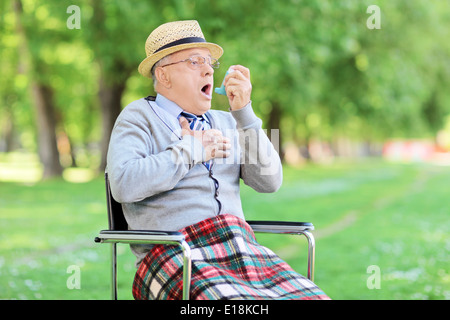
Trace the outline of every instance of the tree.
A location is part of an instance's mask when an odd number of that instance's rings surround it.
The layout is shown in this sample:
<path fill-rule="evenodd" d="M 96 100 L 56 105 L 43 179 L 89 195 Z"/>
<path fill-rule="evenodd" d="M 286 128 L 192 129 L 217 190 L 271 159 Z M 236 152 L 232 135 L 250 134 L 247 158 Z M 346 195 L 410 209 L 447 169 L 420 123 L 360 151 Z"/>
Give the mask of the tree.
<path fill-rule="evenodd" d="M 16 29 L 17 33 L 21 38 L 21 44 L 19 48 L 19 53 L 24 66 L 24 72 L 30 76 L 32 100 L 34 104 L 38 133 L 38 145 L 39 155 L 44 168 L 43 173 L 43 178 L 49 178 L 61 176 L 62 172 L 62 167 L 59 161 L 59 153 L 57 148 L 56 135 L 56 121 L 55 108 L 53 100 L 53 89 L 40 74 L 46 73 L 47 67 L 36 55 L 31 53 L 30 42 L 30 31 L 31 25 L 27 24 L 24 15 L 23 6 L 21 0 L 15 0 L 12 3 L 16 18 Z"/>
<path fill-rule="evenodd" d="M 441 128 L 444 117 L 450 113 L 450 94 L 447 88 L 450 82 L 449 51 L 449 29 L 444 27 L 450 12 L 449 3 L 445 1 L 379 1 L 381 29 L 369 29 L 367 25 L 369 3 L 359 1 L 249 0 L 243 1 L 175 0 L 157 1 L 83 0 L 76 3 L 81 17 L 77 28 L 72 30 L 67 26 L 69 1 L 49 0 L 44 3 L 27 0 L 8 0 L 0 3 L 1 55 L 0 103 L 2 144 L 9 150 L 23 135 L 26 147 L 32 145 L 30 136 L 36 134 L 38 150 L 44 165 L 45 177 L 59 175 L 62 170 L 60 160 L 66 166 L 77 162 L 84 166 L 100 163 L 100 169 L 104 170 L 110 134 L 114 123 L 123 106 L 135 99 L 152 94 L 151 81 L 137 73 L 137 67 L 145 56 L 144 43 L 150 32 L 160 24 L 173 20 L 194 19 L 199 21 L 207 40 L 220 44 L 226 50 L 221 60 L 222 68 L 215 72 L 215 82 L 220 83 L 229 64 L 243 64 L 251 69 L 253 88 L 252 99 L 255 112 L 262 118 L 266 129 L 279 129 L 282 141 L 293 141 L 298 145 L 308 145 L 310 140 L 322 140 L 334 145 L 341 139 L 352 139 L 359 142 L 382 141 L 390 137 L 431 137 Z M 66 141 L 72 160 L 64 160 L 67 154 L 58 154 L 58 141 Z M 228 110 L 226 97 L 214 96 L 214 108 Z M 87 149 L 101 152 L 100 161 L 91 161 L 84 156 Z M 31 125 L 28 109 L 30 103 L 35 111 L 35 124 Z M 6 119 L 13 119 L 13 124 L 5 127 Z"/>
<path fill-rule="evenodd" d="M 91 0 L 90 4 L 93 11 L 92 17 L 87 22 L 84 35 L 87 42 L 94 52 L 95 60 L 99 67 L 98 92 L 102 122 L 101 159 L 100 170 L 104 170 L 106 165 L 106 157 L 111 132 L 116 119 L 122 109 L 122 98 L 127 86 L 127 81 L 136 70 L 140 62 L 145 56 L 144 46 L 146 38 L 154 27 L 158 14 L 154 9 L 155 4 L 148 2 L 131 3 L 127 1 L 111 1 Z"/>

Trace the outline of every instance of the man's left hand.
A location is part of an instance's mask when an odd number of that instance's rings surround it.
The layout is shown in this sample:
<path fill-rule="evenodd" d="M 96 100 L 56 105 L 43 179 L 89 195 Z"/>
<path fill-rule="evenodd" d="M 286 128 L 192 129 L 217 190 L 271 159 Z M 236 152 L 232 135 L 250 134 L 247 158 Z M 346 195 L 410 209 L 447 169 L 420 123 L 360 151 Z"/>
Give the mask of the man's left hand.
<path fill-rule="evenodd" d="M 231 110 L 238 110 L 243 108 L 249 103 L 251 99 L 251 95 L 252 87 L 250 79 L 250 70 L 244 66 L 238 65 L 231 66 L 234 72 L 230 72 L 225 78 L 225 87 Z"/>

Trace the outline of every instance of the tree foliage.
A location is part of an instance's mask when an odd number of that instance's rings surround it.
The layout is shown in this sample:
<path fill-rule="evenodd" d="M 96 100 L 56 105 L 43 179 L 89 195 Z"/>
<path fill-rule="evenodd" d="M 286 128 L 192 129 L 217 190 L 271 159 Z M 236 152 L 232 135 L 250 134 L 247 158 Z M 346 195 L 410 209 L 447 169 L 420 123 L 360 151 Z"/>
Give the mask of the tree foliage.
<path fill-rule="evenodd" d="M 366 11 L 373 1 L 247 0 L 243 1 L 225 0 L 219 1 L 197 0 L 133 1 L 103 0 L 59 1 L 6 0 L 0 3 L 0 69 L 0 150 L 19 148 L 37 151 L 42 143 L 37 137 L 42 130 L 35 114 L 35 98 L 29 91 L 34 82 L 51 92 L 58 152 L 64 166 L 75 165 L 103 167 L 110 130 L 119 110 L 133 100 L 153 93 L 151 82 L 137 74 L 137 66 L 145 56 L 144 43 L 152 29 L 164 22 L 185 19 L 198 19 L 207 39 L 221 45 L 226 50 L 221 61 L 222 67 L 215 75 L 215 82 L 220 83 L 229 64 L 241 64 L 249 67 L 252 75 L 254 109 L 265 121 L 267 128 L 280 129 L 282 141 L 306 144 L 313 138 L 332 142 L 341 137 L 358 141 L 380 141 L 394 137 L 433 137 L 444 125 L 443 121 L 450 112 L 450 95 L 448 89 L 450 80 L 449 39 L 450 5 L 448 1 L 424 0 L 376 1 L 380 11 L 380 29 L 369 29 L 366 23 L 371 14 Z M 71 14 L 67 9 L 71 4 L 80 7 L 80 29 L 70 29 L 67 22 Z M 213 102 L 216 108 L 227 110 L 226 97 L 216 96 Z M 20 22 L 13 9 L 16 2 L 23 4 L 23 15 Z M 19 21 L 23 26 L 26 45 L 17 30 Z"/>

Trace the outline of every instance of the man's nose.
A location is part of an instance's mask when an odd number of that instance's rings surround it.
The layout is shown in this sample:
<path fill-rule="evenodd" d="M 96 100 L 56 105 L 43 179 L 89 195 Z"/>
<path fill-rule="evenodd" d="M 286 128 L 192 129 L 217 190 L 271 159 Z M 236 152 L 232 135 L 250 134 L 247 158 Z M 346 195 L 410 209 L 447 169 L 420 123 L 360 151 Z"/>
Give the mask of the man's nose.
<path fill-rule="evenodd" d="M 202 76 L 204 76 L 213 75 L 214 73 L 214 68 L 212 68 L 212 67 L 209 63 L 205 63 L 202 67 Z"/>

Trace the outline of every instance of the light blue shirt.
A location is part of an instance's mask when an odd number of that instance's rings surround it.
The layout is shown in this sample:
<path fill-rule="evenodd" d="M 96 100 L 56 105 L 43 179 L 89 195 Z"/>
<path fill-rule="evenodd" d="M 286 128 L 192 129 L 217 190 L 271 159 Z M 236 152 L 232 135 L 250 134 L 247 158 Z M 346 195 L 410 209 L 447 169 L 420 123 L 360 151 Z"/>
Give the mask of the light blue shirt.
<path fill-rule="evenodd" d="M 174 102 L 168 99 L 161 94 L 157 94 L 155 101 L 157 106 L 154 110 L 163 122 L 175 133 L 179 133 L 180 129 L 179 118 L 180 115 L 184 110 Z M 205 116 L 206 122 L 205 120 L 204 129 L 211 129 L 211 126 L 207 116 Z"/>

